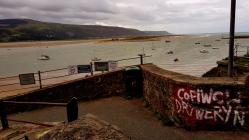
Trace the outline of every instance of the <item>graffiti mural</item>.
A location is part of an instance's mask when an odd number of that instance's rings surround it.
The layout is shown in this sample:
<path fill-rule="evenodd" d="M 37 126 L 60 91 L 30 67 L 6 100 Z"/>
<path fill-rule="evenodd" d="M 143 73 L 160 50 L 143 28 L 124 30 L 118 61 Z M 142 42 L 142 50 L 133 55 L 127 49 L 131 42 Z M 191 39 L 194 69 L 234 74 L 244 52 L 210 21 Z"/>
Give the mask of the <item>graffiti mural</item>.
<path fill-rule="evenodd" d="M 189 87 L 173 86 L 173 98 L 172 98 L 174 105 L 174 112 L 181 121 L 190 126 L 202 125 L 206 127 L 211 126 L 221 125 L 244 126 L 245 122 L 245 113 L 237 108 L 241 104 L 240 93 L 241 92 L 237 92 L 232 98 L 228 90 L 221 91 L 212 89 L 213 88 L 203 90 L 202 88 L 193 89 Z"/>

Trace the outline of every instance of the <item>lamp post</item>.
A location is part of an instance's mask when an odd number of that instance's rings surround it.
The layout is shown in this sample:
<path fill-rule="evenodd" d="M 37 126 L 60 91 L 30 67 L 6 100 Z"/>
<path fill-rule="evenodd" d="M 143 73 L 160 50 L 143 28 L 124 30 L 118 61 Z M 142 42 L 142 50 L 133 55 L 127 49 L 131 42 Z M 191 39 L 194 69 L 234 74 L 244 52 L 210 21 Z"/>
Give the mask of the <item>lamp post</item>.
<path fill-rule="evenodd" d="M 235 26 L 235 22 L 236 6 L 236 0 L 231 0 L 231 10 L 230 25 L 230 34 L 229 49 L 229 58 L 228 69 L 228 73 L 229 77 L 233 77 L 234 70 L 233 66 L 234 68 L 234 38 Z"/>

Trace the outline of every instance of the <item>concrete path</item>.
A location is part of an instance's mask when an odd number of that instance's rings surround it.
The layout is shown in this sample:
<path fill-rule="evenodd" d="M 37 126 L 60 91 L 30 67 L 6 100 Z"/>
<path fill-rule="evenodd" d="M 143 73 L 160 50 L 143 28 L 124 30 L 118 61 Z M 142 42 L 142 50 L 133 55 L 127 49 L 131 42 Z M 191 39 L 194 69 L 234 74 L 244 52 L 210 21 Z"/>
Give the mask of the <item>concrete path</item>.
<path fill-rule="evenodd" d="M 237 139 L 242 140 L 247 140 L 249 137 L 249 133 L 243 132 L 217 132 L 203 131 L 193 132 L 187 131 L 181 128 L 163 126 L 161 122 L 157 120 L 153 113 L 148 110 L 148 109 L 143 107 L 143 103 L 140 99 L 130 100 L 126 100 L 121 97 L 110 97 L 112 98 L 101 99 L 93 101 L 79 103 L 79 115 L 90 113 L 99 117 L 99 118 L 117 126 L 123 130 L 125 134 L 133 140 L 193 140 L 191 139 L 198 140 L 233 140 Z M 41 122 L 56 121 L 62 121 L 66 120 L 65 108 L 51 107 L 30 112 L 15 114 L 8 117 L 23 120 L 29 120 Z"/>

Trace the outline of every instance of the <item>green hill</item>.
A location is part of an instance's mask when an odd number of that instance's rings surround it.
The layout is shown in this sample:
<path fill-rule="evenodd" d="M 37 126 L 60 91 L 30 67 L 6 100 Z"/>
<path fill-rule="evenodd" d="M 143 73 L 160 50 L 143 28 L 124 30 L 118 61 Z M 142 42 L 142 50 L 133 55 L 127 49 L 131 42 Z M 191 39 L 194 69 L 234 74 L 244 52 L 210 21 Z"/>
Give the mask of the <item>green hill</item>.
<path fill-rule="evenodd" d="M 29 19 L 4 19 L 0 20 L 0 42 L 26 41 L 33 41 L 33 40 L 37 41 L 44 40 L 63 40 L 78 39 L 101 38 L 119 37 L 142 36 L 149 35 L 148 33 L 134 29 L 107 26 L 91 25 L 74 25 L 55 23 L 42 22 Z"/>

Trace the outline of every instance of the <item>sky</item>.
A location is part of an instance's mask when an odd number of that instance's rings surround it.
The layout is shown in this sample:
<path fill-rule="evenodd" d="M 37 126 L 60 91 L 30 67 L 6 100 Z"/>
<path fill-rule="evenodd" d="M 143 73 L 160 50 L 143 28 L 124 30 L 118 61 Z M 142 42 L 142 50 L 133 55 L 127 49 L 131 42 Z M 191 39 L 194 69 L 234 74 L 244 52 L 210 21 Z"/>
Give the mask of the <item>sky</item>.
<path fill-rule="evenodd" d="M 117 26 L 131 28 L 135 28 L 141 30 L 168 31 L 172 33 L 182 34 L 189 33 L 206 33 L 229 32 L 230 12 L 230 0 L 0 0 L 0 19 L 13 18 L 26 18 L 43 21 L 50 22 L 85 25 L 88 24 L 92 24 L 112 26 Z M 236 32 L 249 32 L 249 17 L 247 13 L 249 13 L 249 0 L 237 0 L 236 27 Z"/>

